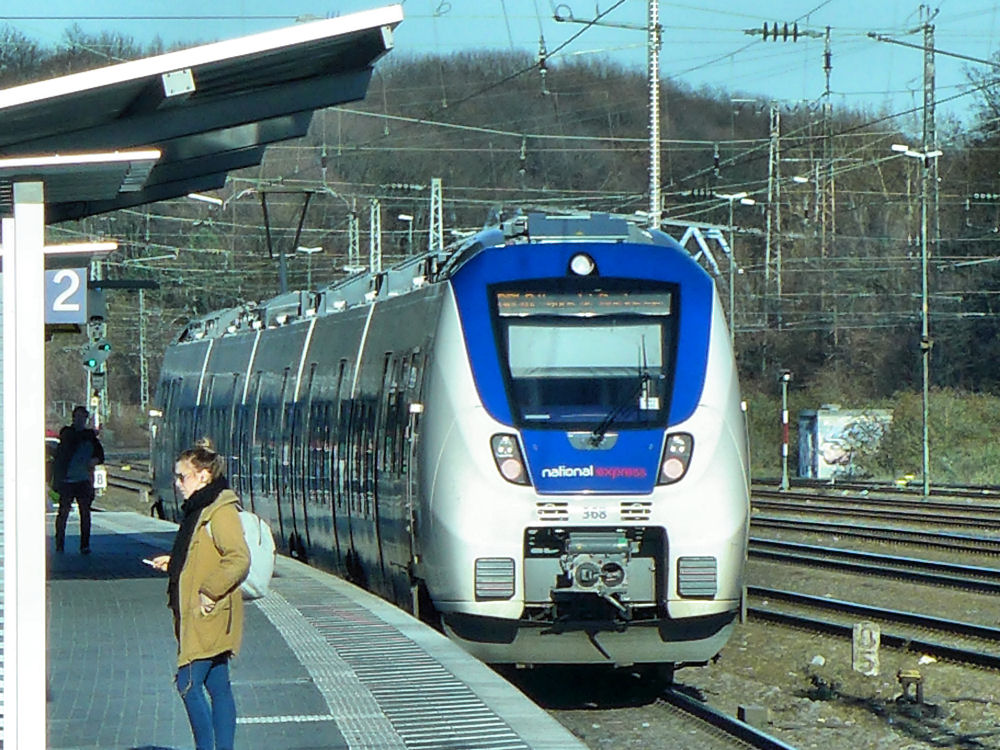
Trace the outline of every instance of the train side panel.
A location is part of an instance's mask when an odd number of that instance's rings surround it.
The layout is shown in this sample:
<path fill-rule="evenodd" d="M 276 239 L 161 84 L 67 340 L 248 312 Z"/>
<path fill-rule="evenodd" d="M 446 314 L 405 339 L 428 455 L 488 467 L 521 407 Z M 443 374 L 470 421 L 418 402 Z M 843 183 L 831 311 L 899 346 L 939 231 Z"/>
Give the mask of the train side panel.
<path fill-rule="evenodd" d="M 435 353 L 429 372 L 420 457 L 421 492 L 417 523 L 420 554 L 419 574 L 425 581 L 439 612 L 470 611 L 495 617 L 518 618 L 524 606 L 520 594 L 508 601 L 474 602 L 474 569 L 476 557 L 521 558 L 521 531 L 529 520 L 535 497 L 532 488 L 512 486 L 501 478 L 488 448 L 492 434 L 511 431 L 491 418 L 481 403 L 474 384 L 453 294 L 449 287 L 438 323 Z M 514 584 L 519 593 L 524 585 Z"/>
<path fill-rule="evenodd" d="M 432 359 L 435 325 L 441 303 L 441 289 L 438 285 L 376 303 L 367 329 L 360 373 L 349 401 L 341 407 L 353 412 L 346 421 L 350 427 L 341 434 L 354 436 L 346 442 L 341 438 L 343 473 L 357 481 L 357 475 L 369 476 L 361 488 L 352 518 L 351 548 L 366 586 L 407 609 L 412 608 L 413 557 L 416 553 L 411 532 L 418 488 L 419 469 L 416 454 L 420 440 L 425 406 L 422 393 L 427 363 Z"/>
<path fill-rule="evenodd" d="M 164 416 L 156 422 L 156 432 L 154 436 L 153 476 L 154 488 L 164 507 L 164 511 L 173 517 L 179 514 L 181 499 L 173 490 L 174 458 L 183 450 L 189 447 L 188 439 L 197 427 L 198 407 L 207 362 L 214 340 L 199 340 L 169 347 L 165 353 L 155 400 Z"/>
<path fill-rule="evenodd" d="M 692 417 L 669 428 L 670 433 L 683 432 L 696 436 L 690 467 L 681 482 L 658 489 L 656 521 L 669 530 L 669 570 L 673 573 L 666 609 L 670 617 L 679 618 L 736 610 L 741 599 L 749 519 L 749 476 L 745 426 L 735 365 L 720 303 L 717 299 L 713 308 L 713 321 L 704 389 Z M 682 559 L 714 558 L 718 590 L 712 602 L 684 597 L 678 589 Z"/>

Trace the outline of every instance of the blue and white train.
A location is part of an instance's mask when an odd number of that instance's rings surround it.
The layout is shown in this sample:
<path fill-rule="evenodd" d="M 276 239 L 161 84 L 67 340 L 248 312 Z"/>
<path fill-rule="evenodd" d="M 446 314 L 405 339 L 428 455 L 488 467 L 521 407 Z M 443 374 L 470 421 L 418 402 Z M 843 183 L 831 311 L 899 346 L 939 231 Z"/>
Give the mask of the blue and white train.
<path fill-rule="evenodd" d="M 528 214 L 502 221 L 444 252 L 418 257 L 382 273 L 360 275 L 318 291 L 289 293 L 263 303 L 213 313 L 190 323 L 165 353 L 157 399 L 162 416 L 154 442 L 156 489 L 172 517 L 180 507 L 171 485 L 173 457 L 200 436 L 209 434 L 229 459 L 231 483 L 247 505 L 270 521 L 283 551 L 346 577 L 421 616 L 434 619 L 470 652 L 490 663 L 656 665 L 706 662 L 722 650 L 740 610 L 749 520 L 748 445 L 731 343 L 713 280 L 673 239 L 614 216 Z"/>

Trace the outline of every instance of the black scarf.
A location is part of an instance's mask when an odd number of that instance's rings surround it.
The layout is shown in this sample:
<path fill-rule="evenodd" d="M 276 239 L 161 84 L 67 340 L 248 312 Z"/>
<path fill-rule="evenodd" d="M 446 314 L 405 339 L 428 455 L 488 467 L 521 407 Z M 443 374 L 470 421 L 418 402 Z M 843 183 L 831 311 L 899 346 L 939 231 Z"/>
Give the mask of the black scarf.
<path fill-rule="evenodd" d="M 173 612 L 177 624 L 180 615 L 179 598 L 179 579 L 184 566 L 192 537 L 196 529 L 202 510 L 212 504 L 223 490 L 229 487 L 226 477 L 218 477 L 207 485 L 195 491 L 182 505 L 181 509 L 183 516 L 177 532 L 171 553 L 168 568 L 168 605 Z"/>

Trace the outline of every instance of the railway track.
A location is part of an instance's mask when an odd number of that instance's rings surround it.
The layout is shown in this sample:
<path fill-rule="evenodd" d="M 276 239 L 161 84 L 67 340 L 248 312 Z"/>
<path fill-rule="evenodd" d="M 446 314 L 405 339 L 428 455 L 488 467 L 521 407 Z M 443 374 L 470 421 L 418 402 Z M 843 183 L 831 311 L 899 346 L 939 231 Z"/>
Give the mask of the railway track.
<path fill-rule="evenodd" d="M 981 555 L 1000 555 L 1000 538 L 990 538 L 976 535 L 882 526 L 863 527 L 853 524 L 808 520 L 758 514 L 751 519 L 751 528 L 757 530 L 790 531 L 801 533 L 812 533 L 873 543 L 888 543 L 900 545 L 915 545 L 934 548 L 950 552 L 960 552 Z"/>
<path fill-rule="evenodd" d="M 1000 569 L 876 553 L 754 537 L 750 537 L 749 553 L 752 558 L 776 560 L 797 565 L 816 565 L 841 569 L 856 573 L 894 577 L 925 583 L 996 593 L 1000 591 Z"/>
<path fill-rule="evenodd" d="M 749 616 L 793 626 L 832 634 L 850 639 L 858 618 L 878 622 L 881 630 L 881 640 L 884 645 L 913 651 L 962 664 L 1000 670 L 1000 656 L 997 652 L 1000 644 L 1000 628 L 953 620 L 919 613 L 872 606 L 854 602 L 770 588 L 751 586 L 747 588 Z"/>
<path fill-rule="evenodd" d="M 673 722 L 683 727 L 683 732 L 689 737 L 697 735 L 700 739 L 690 747 L 723 749 L 730 748 L 749 748 L 753 750 L 790 750 L 790 746 L 735 717 L 714 709 L 706 703 L 690 696 L 681 689 L 668 689 L 661 694 L 655 704 L 658 710 L 670 712 L 674 717 Z M 119 462 L 108 465 L 108 487 L 138 495 L 149 492 L 148 464 L 136 462 Z"/>
<path fill-rule="evenodd" d="M 774 491 L 754 491 L 751 503 L 754 512 L 789 513 L 796 516 L 845 517 L 855 520 L 868 519 L 889 523 L 905 523 L 928 525 L 939 527 L 961 527 L 1000 532 L 1000 505 L 992 504 L 986 506 L 976 505 L 967 500 L 951 501 L 916 501 L 911 499 L 889 498 L 875 498 L 867 496 L 821 496 L 809 494 L 791 494 Z"/>
<path fill-rule="evenodd" d="M 899 497 L 924 498 L 921 487 L 886 482 L 868 481 L 838 481 L 799 479 L 792 480 L 790 490 L 778 490 L 779 479 L 758 479 L 753 481 L 753 493 L 768 491 L 788 493 L 809 492 L 830 493 L 834 492 L 873 493 Z M 929 497 L 981 499 L 992 500 L 1000 504 L 1000 487 L 994 485 L 980 486 L 956 485 L 937 485 L 931 487 Z"/>
<path fill-rule="evenodd" d="M 737 718 L 713 708 L 703 701 L 693 698 L 680 688 L 672 688 L 664 691 L 661 697 L 662 705 L 684 717 L 692 717 L 697 721 L 712 728 L 710 735 L 719 739 L 728 746 L 750 748 L 757 750 L 793 750 L 793 747 Z"/>
<path fill-rule="evenodd" d="M 550 666 L 529 670 L 518 670 L 498 666 L 498 672 L 592 747 L 669 747 L 678 750 L 793 750 L 791 746 L 761 729 L 709 704 L 700 688 L 681 682 L 664 685 L 643 672 L 620 670 L 610 673 L 599 667 Z M 623 725 L 643 726 L 643 738 L 625 729 Z"/>
<path fill-rule="evenodd" d="M 913 545 L 968 555 L 1000 555 L 1000 538 L 987 535 L 1000 527 L 1000 497 L 987 503 L 995 507 L 942 497 L 926 500 L 904 494 L 888 497 L 766 492 L 762 498 L 755 491 L 751 557 L 799 566 L 819 566 L 848 573 L 892 577 L 924 584 L 1000 592 L 1000 569 L 944 562 L 764 538 L 762 532 L 834 535 L 856 546 L 890 543 Z M 770 622 L 850 641 L 854 623 L 861 619 L 879 622 L 884 646 L 933 656 L 942 662 L 1000 671 L 1000 629 L 772 588 L 753 586 L 748 589 L 748 615 L 751 622 Z M 786 748 L 793 747 L 691 696 L 694 690 L 681 684 L 662 692 L 640 709 L 643 725 L 678 748 Z M 560 721 L 589 740 L 592 747 L 605 747 L 622 712 L 612 700 L 607 707 L 598 699 L 584 712 L 549 709 Z M 109 466 L 109 482 L 117 489 L 139 493 L 148 489 L 147 468 L 134 462 L 129 469 Z M 672 738 L 696 739 L 689 745 Z M 848 514 L 855 523 L 839 520 Z"/>

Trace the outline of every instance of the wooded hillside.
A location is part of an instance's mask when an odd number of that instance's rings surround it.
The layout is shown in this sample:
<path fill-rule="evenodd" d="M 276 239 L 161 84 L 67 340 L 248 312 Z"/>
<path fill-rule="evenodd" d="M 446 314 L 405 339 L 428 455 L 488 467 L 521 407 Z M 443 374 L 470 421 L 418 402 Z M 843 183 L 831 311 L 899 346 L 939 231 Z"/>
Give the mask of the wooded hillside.
<path fill-rule="evenodd" d="M 385 263 L 427 242 L 430 180 L 443 179 L 445 233 L 477 229 L 492 208 L 532 206 L 631 213 L 648 209 L 647 88 L 644 71 L 624 69 L 609 62 L 549 65 L 543 76 L 533 56 L 485 51 L 444 58 L 411 58 L 395 53 L 378 64 L 366 101 L 316 114 L 307 138 L 270 147 L 263 167 L 234 175 L 219 196 L 223 208 L 181 199 L 51 227 L 52 238 L 114 237 L 123 248 L 103 265 L 108 278 L 154 278 L 163 286 L 145 296 L 149 373 L 154 383 L 162 347 L 190 315 L 277 293 L 277 262 L 268 252 L 260 194 L 266 193 L 273 253 L 287 253 L 290 287 L 319 286 L 344 276 L 351 216 L 358 217 L 361 261 L 367 259 L 369 200 L 381 201 Z M 672 220 L 716 227 L 735 245 L 734 285 L 736 342 L 746 389 L 773 390 L 774 375 L 784 367 L 795 371 L 796 385 L 813 385 L 855 400 L 881 398 L 920 386 L 921 162 L 891 150 L 892 143 L 920 144 L 920 111 L 899 117 L 827 109 L 824 102 L 790 109 L 731 91 L 697 91 L 665 83 L 662 87 L 662 184 L 666 229 L 680 238 L 686 228 Z M 980 115 L 968 129 L 938 122 L 937 182 L 928 187 L 929 280 L 933 386 L 970 390 L 998 390 L 997 243 L 1000 233 L 1000 184 L 995 86 L 983 80 Z M 0 30 L 0 87 L 157 52 L 110 33 L 94 39 L 72 29 L 60 50 L 47 50 L 11 30 Z M 137 298 L 134 292 L 115 292 L 109 303 L 111 397 L 123 404 L 140 402 Z M 82 368 L 70 351 L 81 342 L 56 338 L 50 345 L 50 390 L 53 400 L 73 400 L 82 392 Z M 728 304 L 730 265 L 723 248 L 711 243 L 723 302 Z M 299 246 L 324 248 L 309 258 L 291 246 L 306 195 L 309 199 Z M 756 204 L 748 206 L 731 197 L 745 191 Z"/>

